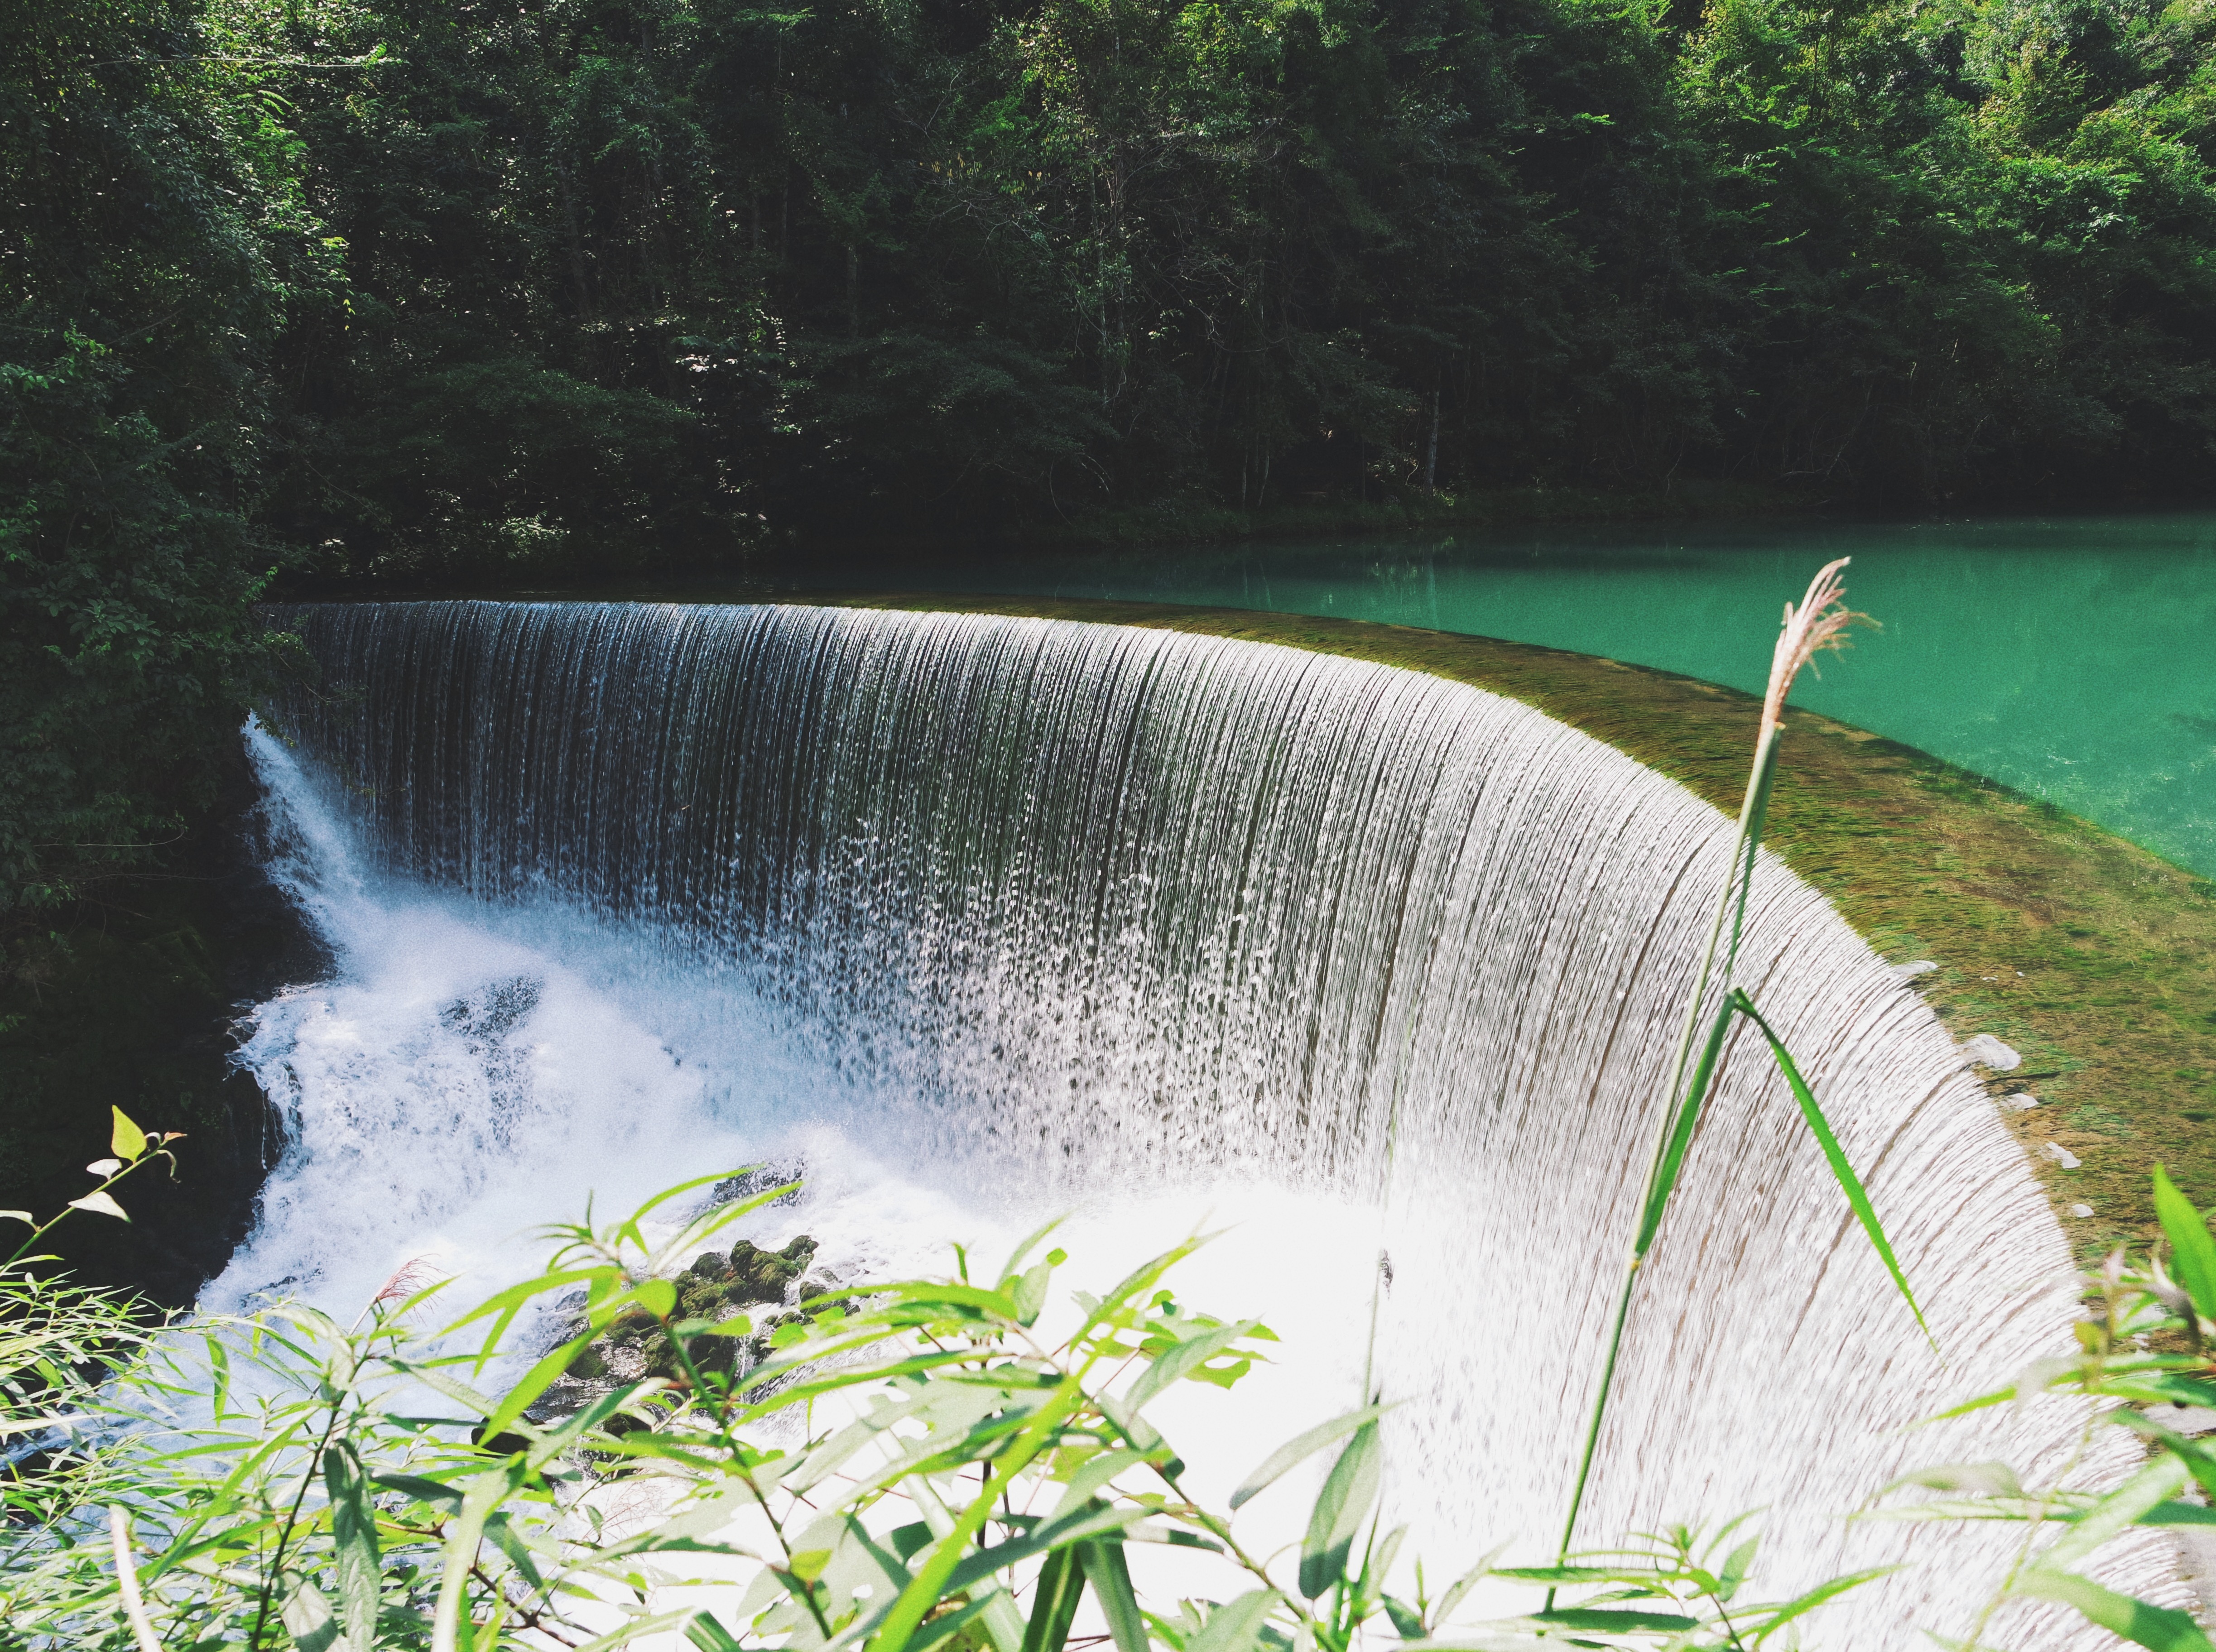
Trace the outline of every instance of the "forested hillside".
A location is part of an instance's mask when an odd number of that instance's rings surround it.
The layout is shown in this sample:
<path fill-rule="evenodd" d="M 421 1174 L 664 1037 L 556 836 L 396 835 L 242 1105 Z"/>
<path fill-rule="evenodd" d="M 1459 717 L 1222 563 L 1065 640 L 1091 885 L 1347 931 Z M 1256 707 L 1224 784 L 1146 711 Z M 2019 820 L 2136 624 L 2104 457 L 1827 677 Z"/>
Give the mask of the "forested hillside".
<path fill-rule="evenodd" d="M 1720 480 L 1856 503 L 2139 501 L 2208 490 L 2216 466 L 2216 0 L 848 0 L 767 9 L 723 0 L 18 0 L 0 12 L 0 795 L 1 918 L 18 998 L 56 970 L 52 919 L 203 812 L 255 682 L 283 663 L 246 614 L 272 572 L 421 581 L 717 564 L 764 538 L 934 531 L 1011 534 L 1153 503 L 1229 510 L 1544 486 L 1657 492 Z"/>

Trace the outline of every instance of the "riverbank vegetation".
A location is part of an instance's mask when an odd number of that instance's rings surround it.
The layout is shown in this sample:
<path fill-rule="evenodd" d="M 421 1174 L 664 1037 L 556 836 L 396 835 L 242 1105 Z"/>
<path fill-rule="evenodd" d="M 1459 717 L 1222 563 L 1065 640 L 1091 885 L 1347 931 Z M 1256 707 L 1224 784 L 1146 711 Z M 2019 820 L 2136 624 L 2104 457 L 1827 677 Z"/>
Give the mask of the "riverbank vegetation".
<path fill-rule="evenodd" d="M 1488 1556 L 1425 1570 L 1382 1500 L 1389 1405 L 1372 1385 L 1270 1454 L 1222 1503 L 1193 1492 L 1186 1447 L 1167 1439 L 1147 1409 L 1186 1381 L 1231 1389 L 1278 1349 L 1266 1325 L 1216 1317 L 1181 1299 L 1173 1270 L 1205 1237 L 1178 1242 L 1099 1296 L 1068 1290 L 1050 1225 L 989 1272 L 957 1249 L 953 1276 L 856 1283 L 841 1300 L 800 1300 L 763 1347 L 747 1314 L 687 1306 L 686 1258 L 791 1188 L 703 1205 L 711 1176 L 672 1189 L 618 1223 L 557 1226 L 546 1268 L 462 1313 L 445 1303 L 449 1282 L 411 1264 L 348 1324 L 298 1305 L 150 1334 L 116 1300 L 0 1267 L 0 1431 L 23 1446 L 0 1482 L 0 1643 L 20 1649 L 300 1648 L 313 1652 L 678 1644 L 814 1652 L 1056 1652 L 1097 1639 L 1120 1652 L 1584 1647 L 1720 1652 L 1825 1643 L 1823 1608 L 1895 1568 L 1835 1576 L 1782 1600 L 1763 1598 L 1757 1516 L 1669 1529 L 1548 1563 L 1516 1529 Z M 2155 1186 L 2173 1265 L 2115 1256 L 2091 1277 L 2075 1347 L 1952 1414 L 2047 1392 L 2127 1402 L 2119 1409 L 2047 1405 L 2053 1427 L 2082 1438 L 2121 1424 L 2148 1436 L 2151 1460 L 2117 1487 L 2030 1486 L 2006 1463 L 1936 1464 L 1870 1493 L 1864 1518 L 2020 1523 L 2024 1540 L 1973 1624 L 1929 1626 L 1968 1649 L 2016 1602 L 2055 1603 L 2160 1652 L 2209 1652 L 2188 1612 L 2121 1594 L 2089 1575 L 2102 1549 L 2136 1527 L 2207 1525 L 2216 1457 L 2131 1406 L 2216 1403 L 2216 1246 L 2201 1216 L 2158 1172 Z M 551 1397 L 594 1340 L 630 1320 L 658 1326 L 670 1369 Z M 122 1115 L 82 1219 L 108 1219 L 165 1146 Z M 1246 1508 L 1312 1461 L 1327 1462 L 1296 1545 L 1266 1552 Z M 1173 1572 L 1136 1557 L 1150 1545 L 1190 1563 Z"/>
<path fill-rule="evenodd" d="M 1829 502 L 2146 501 L 2204 484 L 2216 414 L 2216 11 L 2204 0 L 2022 0 L 1809 8 L 1785 0 L 1618 5 L 1591 0 L 921 0 L 773 12 L 704 0 L 483 6 L 398 0 L 27 0 L 0 21 L 0 1050 L 28 1072 L 50 982 L 99 945 L 219 955 L 206 927 L 157 909 L 150 878 L 212 879 L 204 830 L 243 709 L 288 657 L 248 616 L 271 579 L 385 589 L 730 568 L 753 546 L 961 536 L 1162 537 L 1313 519 L 1367 523 Z"/>

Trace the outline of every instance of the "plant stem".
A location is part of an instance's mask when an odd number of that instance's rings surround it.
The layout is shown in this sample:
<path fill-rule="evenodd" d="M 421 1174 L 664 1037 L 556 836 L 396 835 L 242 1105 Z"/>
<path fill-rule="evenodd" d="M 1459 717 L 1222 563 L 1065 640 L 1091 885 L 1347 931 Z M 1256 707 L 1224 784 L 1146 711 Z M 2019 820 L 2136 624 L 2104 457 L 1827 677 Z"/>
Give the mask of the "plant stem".
<path fill-rule="evenodd" d="M 125 1613 L 133 1640 L 140 1652 L 161 1652 L 161 1643 L 149 1619 L 132 1555 L 127 1512 L 120 1505 L 111 1505 L 108 1511 L 110 1538 Z"/>
<path fill-rule="evenodd" d="M 1736 963 L 1752 867 L 1759 844 L 1777 757 L 1777 728 L 1766 721 L 1760 732 L 1734 838 L 1731 859 L 1694 982 L 1688 994 L 1683 1026 L 1647 1172 L 1635 1207 L 1640 1213 L 1640 1226 L 1626 1263 L 1602 1372 L 1597 1385 L 1555 1563 L 1567 1561 L 1606 1413 L 1630 1306 L 1640 1269 L 1653 1241 L 1646 1213 L 1653 1204 L 1669 1156 L 1669 1144 L 1685 1108 L 1697 1106 L 1701 1097 L 1685 1093 L 1687 1071 L 1698 1036 L 1702 1011 L 1721 949 L 1723 976 L 1727 985 Z M 1705 1089 L 1713 1072 L 1696 1073 L 1696 1088 Z M 1556 1591 L 1549 1589 L 1545 1609 L 1553 1610 Z"/>

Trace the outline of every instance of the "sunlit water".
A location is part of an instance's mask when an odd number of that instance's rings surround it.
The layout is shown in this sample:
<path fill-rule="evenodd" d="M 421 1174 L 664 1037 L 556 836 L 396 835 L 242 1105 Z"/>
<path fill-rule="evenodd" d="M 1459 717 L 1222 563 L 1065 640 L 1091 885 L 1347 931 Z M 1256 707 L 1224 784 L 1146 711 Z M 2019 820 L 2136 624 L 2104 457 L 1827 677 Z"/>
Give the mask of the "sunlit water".
<path fill-rule="evenodd" d="M 1883 623 L 1795 694 L 1798 703 L 1914 746 L 2093 820 L 2188 867 L 2216 877 L 2216 515 L 1709 527 L 1667 525 L 1442 534 L 1074 556 L 991 556 L 939 567 L 906 561 L 850 576 L 879 586 L 1157 600 L 1374 620 L 1533 642 L 1658 667 L 1760 692 L 1778 611 L 1825 560 L 1850 555 L 1850 602 Z M 821 586 L 825 574 L 810 565 L 790 574 L 796 584 Z"/>
<path fill-rule="evenodd" d="M 327 681 L 250 741 L 272 797 L 274 858 L 337 960 L 330 976 L 260 1007 L 246 1058 L 285 1114 L 289 1141 L 255 1235 L 208 1294 L 213 1306 L 299 1294 L 349 1316 L 403 1262 L 420 1256 L 489 1290 L 536 1259 L 533 1227 L 741 1163 L 806 1163 L 807 1202 L 754 1219 L 765 1243 L 805 1230 L 848 1278 L 946 1266 L 957 1238 L 990 1256 L 1046 1213 L 1070 1209 L 1073 1281 L 1096 1287 L 1203 1224 L 1229 1230 L 1188 1272 L 1185 1299 L 1225 1316 L 1261 1313 L 1288 1339 L 1283 1359 L 1228 1398 L 1196 1389 L 1166 1421 L 1219 1494 L 1281 1440 L 1351 1401 L 1370 1355 L 1391 1399 L 1392 1493 L 1438 1576 L 1501 1541 L 1542 1556 L 1564 1502 L 1683 992 L 1728 839 L 1715 812 L 1614 751 L 1509 702 L 1419 674 L 1240 642 L 1035 621 L 785 609 L 442 604 L 295 611 Z M 1874 1199 L 1952 1365 L 1935 1360 L 1850 1218 L 1785 1090 L 1753 1049 L 1733 1049 L 1632 1328 L 1591 1509 L 1595 1536 L 1767 1507 L 1764 1583 L 1778 1590 L 1905 1552 L 1901 1529 L 1841 1519 L 1905 1466 L 1976 1458 L 2053 1469 L 2071 1443 L 2053 1402 L 1906 1435 L 1905 1425 L 2067 1341 L 2067 1246 L 2026 1165 L 1936 1019 L 1805 885 L 1764 864 L 1742 975 L 1800 1055 Z M 1928 1563 L 1836 1609 L 1826 1644 L 1905 1644 L 1911 1624 L 1957 1630 L 1996 1577 L 2007 1538 L 1960 1528 L 1917 1545 Z M 2018 1623 L 2011 1644 L 2082 1644 L 2053 1612 Z M 2151 1586 L 2167 1563 L 2143 1551 L 2118 1575 Z"/>

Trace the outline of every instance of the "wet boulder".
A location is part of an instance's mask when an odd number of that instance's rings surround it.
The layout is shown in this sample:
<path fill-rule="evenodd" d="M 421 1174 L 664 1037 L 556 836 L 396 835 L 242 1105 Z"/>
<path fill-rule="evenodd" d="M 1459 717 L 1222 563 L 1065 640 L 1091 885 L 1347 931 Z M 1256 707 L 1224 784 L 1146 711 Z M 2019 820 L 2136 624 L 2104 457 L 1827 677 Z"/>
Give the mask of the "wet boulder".
<path fill-rule="evenodd" d="M 805 1235 L 796 1237 L 778 1251 L 762 1250 L 750 1241 L 742 1240 L 731 1250 L 725 1295 L 731 1303 L 782 1302 L 789 1287 L 803 1274 L 818 1248 L 816 1240 Z"/>

